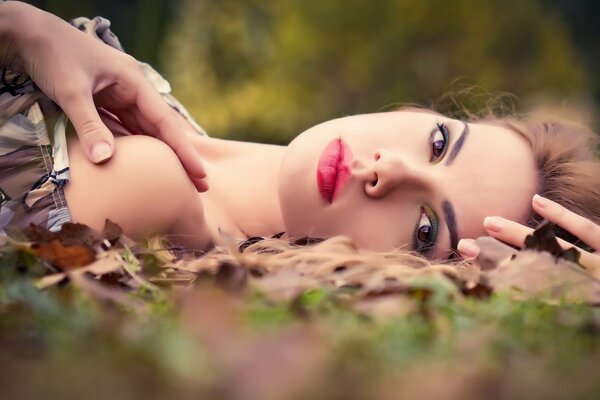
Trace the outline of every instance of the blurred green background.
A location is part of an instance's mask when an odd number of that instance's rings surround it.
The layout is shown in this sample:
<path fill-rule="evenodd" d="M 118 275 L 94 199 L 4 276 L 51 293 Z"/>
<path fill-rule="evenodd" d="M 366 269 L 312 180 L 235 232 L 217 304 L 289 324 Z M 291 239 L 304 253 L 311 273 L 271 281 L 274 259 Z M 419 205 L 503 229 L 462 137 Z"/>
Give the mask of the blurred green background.
<path fill-rule="evenodd" d="M 345 115 L 386 110 L 405 103 L 427 104 L 461 85 L 478 85 L 490 91 L 510 92 L 527 102 L 548 102 L 576 109 L 596 130 L 599 125 L 593 111 L 600 100 L 600 40 L 600 2 L 595 0 L 507 0 L 503 1 L 487 0 L 379 0 L 375 1 L 317 0 L 38 0 L 30 3 L 67 19 L 79 16 L 104 16 L 112 21 L 112 27 L 129 53 L 152 64 L 171 81 L 174 93 L 212 136 L 216 136 L 276 143 L 284 143 L 305 129 L 321 121 Z"/>

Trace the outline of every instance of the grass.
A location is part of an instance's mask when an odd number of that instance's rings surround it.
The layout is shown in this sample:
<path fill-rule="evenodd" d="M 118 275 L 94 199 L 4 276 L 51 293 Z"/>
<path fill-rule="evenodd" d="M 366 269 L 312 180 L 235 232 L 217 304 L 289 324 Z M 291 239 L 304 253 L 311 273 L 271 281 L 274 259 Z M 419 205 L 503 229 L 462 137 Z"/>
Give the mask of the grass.
<path fill-rule="evenodd" d="M 510 293 L 494 293 L 484 298 L 450 295 L 448 285 L 435 278 L 421 280 L 409 292 L 364 295 L 349 287 L 318 286 L 286 299 L 277 298 L 253 283 L 261 278 L 250 278 L 244 287 L 221 284 L 215 274 L 208 274 L 191 286 L 156 289 L 142 285 L 117 297 L 95 292 L 74 277 L 40 291 L 34 284 L 42 274 L 42 261 L 23 250 L 5 250 L 0 259 L 0 384 L 4 398 L 106 398 L 315 399 L 396 399 L 400 398 L 591 399 L 600 397 L 600 382 L 596 373 L 600 360 L 600 309 L 586 304 L 551 303 L 539 297 L 516 302 Z"/>

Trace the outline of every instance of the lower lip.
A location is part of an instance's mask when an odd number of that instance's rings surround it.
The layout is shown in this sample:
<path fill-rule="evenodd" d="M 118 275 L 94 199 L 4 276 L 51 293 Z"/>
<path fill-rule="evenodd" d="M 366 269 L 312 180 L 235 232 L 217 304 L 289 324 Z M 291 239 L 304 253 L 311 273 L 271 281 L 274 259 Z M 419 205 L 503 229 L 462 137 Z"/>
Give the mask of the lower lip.
<path fill-rule="evenodd" d="M 350 178 L 350 169 L 348 165 L 352 157 L 352 154 L 349 147 L 341 138 L 337 138 L 329 143 L 320 157 L 317 170 L 317 182 L 320 194 L 327 203 L 332 203 L 341 191 Z"/>

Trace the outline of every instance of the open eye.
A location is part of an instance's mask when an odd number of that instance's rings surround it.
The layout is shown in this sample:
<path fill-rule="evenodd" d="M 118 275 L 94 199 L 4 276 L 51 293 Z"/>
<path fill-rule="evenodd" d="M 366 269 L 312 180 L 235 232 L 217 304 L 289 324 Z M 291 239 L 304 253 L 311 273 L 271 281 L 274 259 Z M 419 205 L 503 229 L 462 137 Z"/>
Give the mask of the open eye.
<path fill-rule="evenodd" d="M 449 129 L 442 123 L 436 123 L 435 127 L 432 131 L 430 135 L 431 155 L 430 162 L 435 163 L 442 159 L 445 154 L 448 147 Z"/>
<path fill-rule="evenodd" d="M 438 226 L 437 219 L 432 210 L 428 207 L 423 206 L 421 209 L 421 215 L 415 227 L 413 248 L 419 253 L 423 254 L 430 250 L 435 243 L 437 234 Z"/>

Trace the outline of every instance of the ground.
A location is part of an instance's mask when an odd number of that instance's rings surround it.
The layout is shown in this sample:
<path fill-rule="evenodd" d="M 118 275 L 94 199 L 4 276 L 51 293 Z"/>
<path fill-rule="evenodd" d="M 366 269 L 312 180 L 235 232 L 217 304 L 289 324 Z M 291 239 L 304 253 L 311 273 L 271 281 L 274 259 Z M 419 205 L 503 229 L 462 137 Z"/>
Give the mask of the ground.
<path fill-rule="evenodd" d="M 486 273 L 468 266 L 424 269 L 402 279 L 391 279 L 362 265 L 337 268 L 328 275 L 312 276 L 290 266 L 270 270 L 251 260 L 262 240 L 241 245 L 236 256 L 197 268 L 199 255 L 180 254 L 178 259 L 121 238 L 117 227 L 109 225 L 101 238 L 80 226 L 60 235 L 30 229 L 22 241 L 4 240 L 0 260 L 0 385 L 6 398 L 103 398 L 326 399 L 470 398 L 587 399 L 600 397 L 600 383 L 595 372 L 600 361 L 600 315 L 597 280 L 592 271 L 580 271 L 578 265 L 540 253 L 519 254 L 510 268 L 500 265 Z M 516 268 L 531 271 L 515 277 Z"/>

